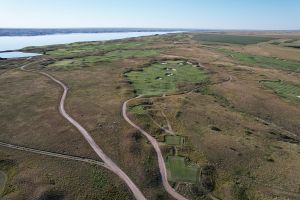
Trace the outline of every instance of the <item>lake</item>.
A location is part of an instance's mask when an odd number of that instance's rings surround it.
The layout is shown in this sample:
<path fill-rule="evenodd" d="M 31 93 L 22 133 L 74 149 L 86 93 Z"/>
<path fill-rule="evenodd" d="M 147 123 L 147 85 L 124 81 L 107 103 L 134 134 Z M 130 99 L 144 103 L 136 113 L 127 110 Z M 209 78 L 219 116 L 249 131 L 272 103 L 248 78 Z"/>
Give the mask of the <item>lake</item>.
<path fill-rule="evenodd" d="M 60 44 L 65 44 L 77 42 L 94 41 L 104 41 L 109 40 L 129 38 L 133 37 L 146 36 L 158 34 L 165 34 L 170 32 L 126 32 L 120 33 L 85 33 L 63 34 L 46 35 L 32 36 L 0 36 L 0 51 L 16 50 L 21 49 L 25 47 L 32 46 L 40 46 Z"/>
<path fill-rule="evenodd" d="M 31 53 L 27 53 L 18 51 L 14 51 L 12 52 L 8 52 L 0 53 L 0 58 L 7 58 L 5 59 L 14 58 L 18 58 L 31 57 L 40 55 L 42 54 Z"/>

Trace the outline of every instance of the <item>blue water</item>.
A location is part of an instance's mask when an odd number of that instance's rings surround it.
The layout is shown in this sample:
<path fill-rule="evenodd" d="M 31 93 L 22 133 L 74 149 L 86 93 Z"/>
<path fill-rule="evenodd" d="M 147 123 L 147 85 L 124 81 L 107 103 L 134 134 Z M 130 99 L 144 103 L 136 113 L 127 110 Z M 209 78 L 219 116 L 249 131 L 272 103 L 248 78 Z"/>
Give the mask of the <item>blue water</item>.
<path fill-rule="evenodd" d="M 41 55 L 39 54 L 31 53 L 27 53 L 16 51 L 12 52 L 10 52 L 0 53 L 0 58 L 8 58 L 6 59 L 13 58 L 18 58 L 31 57 Z"/>
<path fill-rule="evenodd" d="M 15 50 L 21 49 L 25 47 L 32 46 L 41 46 L 59 44 L 64 44 L 77 42 L 94 41 L 101 41 L 119 39 L 129 38 L 133 37 L 146 36 L 158 34 L 164 34 L 169 32 L 129 32 L 125 33 L 87 33 L 65 34 L 46 35 L 34 36 L 0 36 L 0 51 Z"/>

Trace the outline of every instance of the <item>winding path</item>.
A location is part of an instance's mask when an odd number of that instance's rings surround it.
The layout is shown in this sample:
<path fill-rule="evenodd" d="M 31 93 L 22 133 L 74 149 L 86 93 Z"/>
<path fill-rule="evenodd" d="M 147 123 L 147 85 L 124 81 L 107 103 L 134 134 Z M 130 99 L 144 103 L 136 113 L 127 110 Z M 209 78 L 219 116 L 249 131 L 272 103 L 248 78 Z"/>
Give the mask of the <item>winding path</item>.
<path fill-rule="evenodd" d="M 133 127 L 141 132 L 150 142 L 154 148 L 157 154 L 159 167 L 161 176 L 162 178 L 163 185 L 166 191 L 173 197 L 178 200 L 187 200 L 187 198 L 186 198 L 177 192 L 171 187 L 167 179 L 167 172 L 166 167 L 160 148 L 158 143 L 155 138 L 145 131 L 140 127 L 130 120 L 128 116 L 127 115 L 127 105 L 131 100 L 136 99 L 141 97 L 143 96 L 138 96 L 138 97 L 130 99 L 123 103 L 122 110 L 122 114 L 124 119 Z"/>
<path fill-rule="evenodd" d="M 60 101 L 59 107 L 59 111 L 62 116 L 66 119 L 74 126 L 75 126 L 92 148 L 95 152 L 103 161 L 110 171 L 114 172 L 117 175 L 125 182 L 132 192 L 135 198 L 139 200 L 147 200 L 139 189 L 127 175 L 127 174 L 120 169 L 103 151 L 96 143 L 89 133 L 88 133 L 86 129 L 84 128 L 66 112 L 64 107 L 65 101 L 68 91 L 68 87 L 63 83 L 52 76 L 44 72 L 37 72 L 47 77 L 59 85 L 63 88 L 63 94 Z M 24 68 L 30 64 L 28 64 L 21 67 L 21 70 L 27 71 L 28 72 L 32 72 L 27 70 Z"/>

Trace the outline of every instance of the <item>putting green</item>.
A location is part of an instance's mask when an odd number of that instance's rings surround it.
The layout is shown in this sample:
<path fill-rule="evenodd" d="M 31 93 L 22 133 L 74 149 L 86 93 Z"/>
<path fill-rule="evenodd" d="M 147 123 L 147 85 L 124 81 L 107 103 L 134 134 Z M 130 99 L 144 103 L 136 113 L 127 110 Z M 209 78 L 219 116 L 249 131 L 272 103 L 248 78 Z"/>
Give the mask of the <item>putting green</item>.
<path fill-rule="evenodd" d="M 131 71 L 125 74 L 128 78 L 133 84 L 134 89 L 135 89 L 137 94 L 142 95 L 146 95 L 153 96 L 172 93 L 179 91 L 178 84 L 198 83 L 202 82 L 206 80 L 206 76 L 202 70 L 194 65 L 190 63 L 183 61 L 167 61 L 165 62 L 157 62 L 149 66 L 137 71 Z"/>
<path fill-rule="evenodd" d="M 185 141 L 184 137 L 175 135 L 169 135 L 165 137 L 165 143 L 172 146 L 179 146 L 183 145 Z"/>
<path fill-rule="evenodd" d="M 185 162 L 185 158 L 184 157 L 176 156 L 168 156 L 166 164 L 167 169 L 168 173 L 168 180 L 174 182 L 180 182 L 197 183 L 199 179 L 199 173 L 200 171 L 198 167 L 187 166 Z"/>

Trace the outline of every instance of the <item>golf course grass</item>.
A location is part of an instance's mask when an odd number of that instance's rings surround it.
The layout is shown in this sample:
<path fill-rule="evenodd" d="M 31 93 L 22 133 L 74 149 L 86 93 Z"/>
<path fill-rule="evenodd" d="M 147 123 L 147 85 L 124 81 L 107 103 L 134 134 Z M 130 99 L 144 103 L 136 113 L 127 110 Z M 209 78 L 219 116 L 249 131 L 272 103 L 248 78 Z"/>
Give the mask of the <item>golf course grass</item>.
<path fill-rule="evenodd" d="M 296 61 L 280 59 L 279 58 L 262 56 L 247 54 L 229 50 L 225 49 L 218 49 L 226 55 L 231 57 L 243 63 L 253 65 L 258 65 L 264 67 L 272 68 L 291 71 L 300 72 L 300 62 Z"/>
<path fill-rule="evenodd" d="M 169 61 L 167 62 L 157 62 L 149 66 L 137 71 L 131 71 L 125 74 L 132 83 L 135 90 L 138 95 L 147 95 L 152 96 L 173 93 L 179 91 L 178 84 L 183 83 L 185 84 L 190 83 L 197 83 L 202 82 L 207 78 L 203 71 L 193 65 L 183 61 Z"/>
<path fill-rule="evenodd" d="M 123 50 L 136 49 L 146 45 L 146 42 L 140 41 L 141 42 L 133 41 L 127 42 L 121 41 L 123 42 L 102 42 L 82 43 L 74 43 L 66 45 L 65 46 L 64 48 L 57 49 L 55 50 L 47 51 L 47 55 L 58 57 L 73 56 L 77 55 L 81 53 L 88 53 L 90 54 L 95 52 L 96 51 L 102 52 L 107 51 L 119 50 L 121 49 Z"/>
<path fill-rule="evenodd" d="M 183 145 L 185 141 L 184 137 L 175 135 L 167 135 L 169 136 L 165 136 L 165 143 L 168 145 L 175 146 L 179 146 Z"/>
<path fill-rule="evenodd" d="M 294 84 L 282 81 L 262 81 L 264 85 L 265 86 L 270 89 L 274 91 L 276 94 L 280 96 L 288 99 L 292 101 L 295 101 L 300 103 L 300 86 L 298 86 Z"/>
<path fill-rule="evenodd" d="M 193 39 L 199 41 L 213 42 L 222 43 L 239 44 L 244 45 L 261 43 L 262 42 L 266 42 L 274 39 L 275 38 L 266 37 L 248 36 L 229 35 L 219 34 L 200 34 L 195 36 L 194 35 Z"/>
<path fill-rule="evenodd" d="M 190 166 L 187 166 L 185 162 L 185 158 L 184 157 L 174 156 L 168 156 L 167 160 L 166 165 L 168 172 L 168 177 L 169 181 L 176 182 L 181 182 L 196 183 L 198 182 L 199 172 L 199 168 Z"/>
<path fill-rule="evenodd" d="M 132 59 L 146 57 L 153 56 L 159 53 L 155 50 L 115 50 L 117 51 L 112 51 L 107 53 L 103 55 L 88 56 L 79 58 L 67 59 L 61 60 L 49 65 L 50 68 L 67 70 L 72 69 L 77 69 L 85 67 L 91 66 L 96 63 L 101 62 L 110 62 L 118 60 L 127 59 Z"/>

